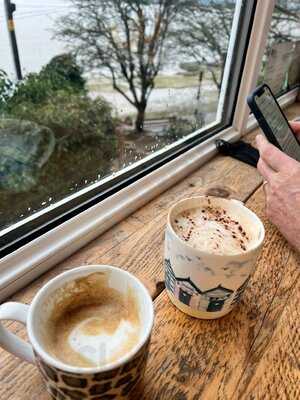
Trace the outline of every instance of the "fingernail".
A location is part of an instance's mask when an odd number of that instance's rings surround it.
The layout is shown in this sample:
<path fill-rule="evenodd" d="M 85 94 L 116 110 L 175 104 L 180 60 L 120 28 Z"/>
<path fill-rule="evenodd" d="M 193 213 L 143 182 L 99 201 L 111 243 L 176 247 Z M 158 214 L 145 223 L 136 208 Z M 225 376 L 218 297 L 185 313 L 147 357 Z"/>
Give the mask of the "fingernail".
<path fill-rule="evenodd" d="M 263 138 L 261 134 L 258 134 L 255 139 L 256 139 L 256 143 L 259 144 L 259 143 Z"/>

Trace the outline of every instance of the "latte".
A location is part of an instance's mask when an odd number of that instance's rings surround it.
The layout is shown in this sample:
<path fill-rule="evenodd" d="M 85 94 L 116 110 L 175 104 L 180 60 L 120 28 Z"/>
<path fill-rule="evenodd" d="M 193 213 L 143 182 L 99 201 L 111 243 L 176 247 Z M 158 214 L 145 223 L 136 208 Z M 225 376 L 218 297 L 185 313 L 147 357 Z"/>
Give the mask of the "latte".
<path fill-rule="evenodd" d="M 49 353 L 61 361 L 72 366 L 87 367 L 102 366 L 115 361 L 127 354 L 139 341 L 141 328 L 137 303 L 132 292 L 128 289 L 125 294 L 109 287 L 106 274 L 95 273 L 86 277 L 75 280 L 65 287 L 58 296 L 59 300 L 53 309 L 52 315 L 48 322 L 46 347 Z"/>

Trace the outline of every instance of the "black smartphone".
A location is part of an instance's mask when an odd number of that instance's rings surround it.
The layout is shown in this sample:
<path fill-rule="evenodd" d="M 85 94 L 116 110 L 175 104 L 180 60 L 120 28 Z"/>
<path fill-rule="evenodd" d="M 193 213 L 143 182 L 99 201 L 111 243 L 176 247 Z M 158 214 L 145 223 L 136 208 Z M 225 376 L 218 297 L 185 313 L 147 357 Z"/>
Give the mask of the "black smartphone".
<path fill-rule="evenodd" d="M 271 90 L 268 85 L 264 84 L 255 89 L 247 98 L 247 102 L 268 140 L 291 157 L 300 162 L 300 144 L 293 132 L 284 114 Z"/>

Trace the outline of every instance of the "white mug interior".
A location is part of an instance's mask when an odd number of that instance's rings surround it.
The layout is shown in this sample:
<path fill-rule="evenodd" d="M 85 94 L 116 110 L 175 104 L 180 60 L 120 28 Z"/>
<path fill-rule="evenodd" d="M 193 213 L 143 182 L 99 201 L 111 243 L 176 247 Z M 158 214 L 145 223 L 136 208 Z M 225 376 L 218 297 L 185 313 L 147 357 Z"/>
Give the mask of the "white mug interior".
<path fill-rule="evenodd" d="M 80 267 L 70 270 L 58 276 L 47 283 L 37 294 L 30 307 L 27 324 L 28 335 L 32 346 L 42 359 L 49 364 L 62 370 L 75 373 L 96 373 L 105 371 L 116 368 L 124 363 L 137 353 L 148 339 L 150 335 L 153 324 L 154 314 L 152 300 L 147 290 L 139 280 L 128 272 L 115 267 L 104 265 L 97 265 Z M 104 272 L 108 274 L 108 286 L 125 294 L 129 287 L 132 291 L 137 302 L 139 315 L 141 326 L 141 332 L 139 340 L 133 348 L 126 354 L 114 362 L 97 367 L 84 367 L 72 366 L 63 362 L 51 355 L 45 350 L 44 335 L 45 333 L 43 329 L 47 324 L 53 310 L 51 306 L 55 303 L 51 299 L 58 290 L 63 287 L 68 283 L 96 272 Z"/>

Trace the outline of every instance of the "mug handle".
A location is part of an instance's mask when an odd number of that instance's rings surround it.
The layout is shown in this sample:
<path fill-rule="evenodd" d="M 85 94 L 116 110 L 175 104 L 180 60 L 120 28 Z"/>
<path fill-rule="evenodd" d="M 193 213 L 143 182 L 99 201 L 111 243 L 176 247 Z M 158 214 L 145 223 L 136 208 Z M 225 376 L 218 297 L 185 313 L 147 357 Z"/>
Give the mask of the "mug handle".
<path fill-rule="evenodd" d="M 15 335 L 9 332 L 0 322 L 0 346 L 7 351 L 24 360 L 28 362 L 33 364 L 35 363 L 35 359 L 33 351 L 32 346 L 23 340 L 19 338 Z M 17 321 L 22 323 L 26 326 L 28 312 L 29 310 L 29 306 L 24 304 L 13 302 L 8 302 L 0 305 L 0 320 L 10 320 Z"/>

